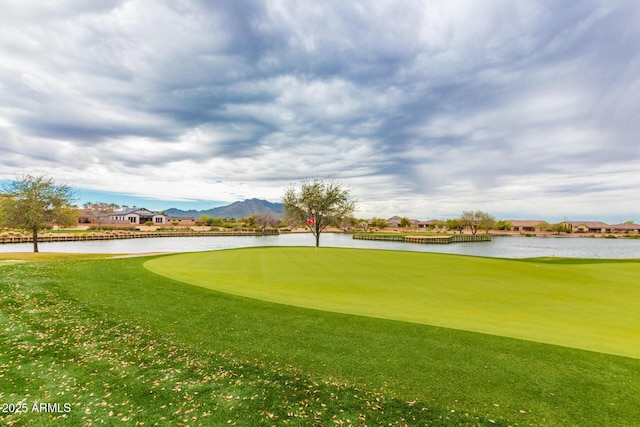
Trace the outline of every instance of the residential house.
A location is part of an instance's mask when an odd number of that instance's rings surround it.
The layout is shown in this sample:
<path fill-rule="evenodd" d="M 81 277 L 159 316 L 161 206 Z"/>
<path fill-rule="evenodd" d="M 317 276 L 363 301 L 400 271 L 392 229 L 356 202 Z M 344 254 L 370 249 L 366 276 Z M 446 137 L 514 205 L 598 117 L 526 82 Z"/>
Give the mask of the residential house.
<path fill-rule="evenodd" d="M 389 229 L 390 228 L 402 228 L 401 224 L 403 220 L 404 219 L 398 216 L 393 216 L 387 220 Z M 415 219 L 409 219 L 410 225 L 410 227 L 415 227 L 418 225 L 419 221 Z"/>
<path fill-rule="evenodd" d="M 135 207 L 113 213 L 109 217 L 110 220 L 116 223 L 120 223 L 124 222 L 132 224 L 144 224 L 151 221 L 154 225 L 162 225 L 166 223 L 166 216 L 160 213 L 151 211 L 145 208 L 135 208 Z"/>
<path fill-rule="evenodd" d="M 398 216 L 393 216 L 387 220 L 388 226 L 390 228 L 399 228 L 402 220 L 402 218 Z"/>
<path fill-rule="evenodd" d="M 610 226 L 611 230 L 612 233 L 629 234 L 640 234 L 640 226 L 639 224 L 629 223 L 625 223 L 621 224 L 613 225 Z"/>
<path fill-rule="evenodd" d="M 508 220 L 508 222 L 512 224 L 512 230 L 520 232 L 537 232 L 541 231 L 540 226 L 542 224 L 546 224 L 546 222 L 542 220 Z"/>
<path fill-rule="evenodd" d="M 417 228 L 426 229 L 432 226 L 435 226 L 438 221 L 436 220 L 429 220 L 427 221 L 418 221 L 417 224 Z"/>
<path fill-rule="evenodd" d="M 611 226 L 603 222 L 597 221 L 565 221 L 561 223 L 569 229 L 571 233 L 587 233 L 598 234 L 611 233 Z"/>

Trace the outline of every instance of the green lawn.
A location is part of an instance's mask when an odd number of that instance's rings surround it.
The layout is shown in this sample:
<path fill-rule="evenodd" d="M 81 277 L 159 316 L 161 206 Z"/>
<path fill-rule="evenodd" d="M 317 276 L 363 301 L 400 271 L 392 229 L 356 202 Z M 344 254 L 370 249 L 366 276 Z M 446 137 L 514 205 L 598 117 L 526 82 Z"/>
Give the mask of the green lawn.
<path fill-rule="evenodd" d="M 640 283 L 640 262 L 580 262 L 574 264 L 540 260 L 533 262 L 424 253 L 326 248 L 283 248 L 273 247 L 183 254 L 159 258 L 147 262 L 145 266 L 153 272 L 178 280 L 216 290 L 268 301 L 315 309 L 420 323 L 523 339 L 631 357 L 640 358 Z"/>
<path fill-rule="evenodd" d="M 636 426 L 640 417 L 640 359 L 631 358 L 443 327 L 310 309 L 239 296 L 187 284 L 158 275 L 143 267 L 147 260 L 169 260 L 173 257 L 77 260 L 70 256 L 48 256 L 45 263 L 36 254 L 25 262 L 0 267 L 0 404 L 70 403 L 71 412 L 0 414 L 2 425 L 218 425 L 297 425 L 389 425 Z M 461 271 L 478 259 L 454 256 L 454 271 Z M 317 253 L 313 248 L 299 248 L 302 259 Z M 248 259 L 243 265 L 252 272 L 258 264 Z M 621 268 L 634 263 L 610 263 Z M 566 264 L 570 270 L 580 264 Z M 9 254 L 4 259 L 19 259 Z"/>

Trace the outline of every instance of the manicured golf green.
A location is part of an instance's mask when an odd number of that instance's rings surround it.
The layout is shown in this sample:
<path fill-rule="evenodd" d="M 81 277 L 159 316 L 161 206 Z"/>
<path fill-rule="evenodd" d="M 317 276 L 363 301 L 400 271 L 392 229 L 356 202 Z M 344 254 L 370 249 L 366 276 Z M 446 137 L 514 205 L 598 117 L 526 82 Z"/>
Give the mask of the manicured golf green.
<path fill-rule="evenodd" d="M 456 329 L 296 307 L 221 292 L 159 276 L 142 266 L 152 258 L 87 259 L 53 255 L 0 266 L 0 398 L 3 404 L 26 402 L 30 411 L 2 414 L 3 424 L 45 426 L 63 423 L 70 426 L 125 423 L 143 425 L 207 426 L 212 425 L 320 425 L 541 426 L 594 425 L 636 426 L 640 404 L 640 358 L 632 358 Z M 31 409 L 35 403 L 71 404 L 71 412 L 40 413 Z M 458 271 L 474 258 L 450 257 Z M 572 260 L 571 268 L 592 263 L 587 260 Z M 306 257 L 315 253 L 312 247 L 296 251 Z M 17 260 L 22 258 L 10 253 L 4 259 Z M 357 260 L 359 254 L 340 252 Z M 264 260 L 274 260 L 275 252 Z"/>
<path fill-rule="evenodd" d="M 631 357 L 640 358 L 640 282 L 640 262 L 566 261 L 524 261 L 408 252 L 326 248 L 309 248 L 273 247 L 190 253 L 155 258 L 145 263 L 145 267 L 155 273 L 190 284 L 247 297 L 307 308 L 419 323 L 529 340 Z"/>

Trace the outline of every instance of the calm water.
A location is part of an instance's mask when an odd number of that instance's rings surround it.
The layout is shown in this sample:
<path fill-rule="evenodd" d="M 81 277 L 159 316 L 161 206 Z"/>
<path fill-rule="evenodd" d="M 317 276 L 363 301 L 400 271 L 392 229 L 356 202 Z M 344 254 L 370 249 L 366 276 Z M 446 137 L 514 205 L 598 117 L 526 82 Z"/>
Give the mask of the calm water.
<path fill-rule="evenodd" d="M 397 242 L 380 242 L 355 240 L 349 235 L 327 233 L 321 236 L 321 246 L 432 252 L 510 258 L 522 258 L 547 256 L 587 258 L 640 258 L 640 239 L 564 238 L 545 237 L 494 237 L 492 242 L 462 243 L 443 245 L 413 244 Z M 257 236 L 185 237 L 136 239 L 107 241 L 65 242 L 39 243 L 40 252 L 111 253 L 185 252 L 261 246 L 313 246 L 314 238 L 309 234 L 289 234 L 277 236 Z M 32 252 L 32 244 L 0 244 L 0 252 Z"/>

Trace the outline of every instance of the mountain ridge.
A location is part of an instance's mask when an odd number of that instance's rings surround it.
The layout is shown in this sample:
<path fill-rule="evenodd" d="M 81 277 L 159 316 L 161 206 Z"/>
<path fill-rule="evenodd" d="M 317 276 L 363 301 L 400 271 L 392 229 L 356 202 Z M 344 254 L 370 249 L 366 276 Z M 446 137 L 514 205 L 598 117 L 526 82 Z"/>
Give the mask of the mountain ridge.
<path fill-rule="evenodd" d="M 169 217 L 200 217 L 204 215 L 214 218 L 240 218 L 249 217 L 255 214 L 271 214 L 278 217 L 282 217 L 284 212 L 284 205 L 281 203 L 274 203 L 261 199 L 253 198 L 248 200 L 234 202 L 228 205 L 213 208 L 205 210 L 183 210 L 175 208 L 169 208 L 164 211 L 165 215 Z"/>

